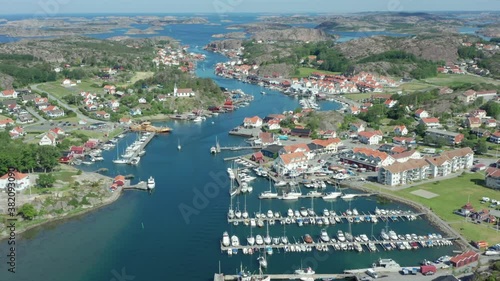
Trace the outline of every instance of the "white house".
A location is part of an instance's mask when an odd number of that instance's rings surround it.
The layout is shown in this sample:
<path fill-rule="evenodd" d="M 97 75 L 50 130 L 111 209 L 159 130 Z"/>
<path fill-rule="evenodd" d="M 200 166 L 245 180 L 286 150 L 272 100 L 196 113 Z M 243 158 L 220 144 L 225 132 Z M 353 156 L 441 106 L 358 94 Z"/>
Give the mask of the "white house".
<path fill-rule="evenodd" d="M 15 183 L 15 190 L 18 192 L 30 187 L 31 185 L 29 174 L 24 174 L 16 171 L 12 173 L 14 174 L 9 175 L 9 173 L 6 174 L 1 177 L 0 178 L 0 189 L 7 193 L 8 189 L 8 185 L 10 181 L 11 182 Z M 9 178 L 13 177 L 15 180 L 13 181 Z"/>
<path fill-rule="evenodd" d="M 262 126 L 263 122 L 263 121 L 260 117 L 256 116 L 252 117 L 249 117 L 245 118 L 243 123 L 244 127 L 250 127 L 257 128 Z"/>
<path fill-rule="evenodd" d="M 139 108 L 135 108 L 130 110 L 130 114 L 131 116 L 142 115 L 142 110 Z"/>
<path fill-rule="evenodd" d="M 14 91 L 16 90 L 11 89 L 9 90 L 3 90 L 0 95 L 0 97 L 5 98 L 11 98 L 16 99 L 18 96 L 18 92 Z"/>
<path fill-rule="evenodd" d="M 53 118 L 62 117 L 65 115 L 63 110 L 60 109 L 56 106 L 51 105 L 49 106 L 48 106 L 42 110 L 48 117 Z"/>
<path fill-rule="evenodd" d="M 400 126 L 395 126 L 393 130 L 394 134 L 398 136 L 404 136 L 408 134 L 408 130 L 405 125 L 398 125 Z"/>
<path fill-rule="evenodd" d="M 307 169 L 308 161 L 306 155 L 302 152 L 294 152 L 296 153 L 283 154 L 279 155 L 274 162 L 274 167 L 277 172 L 282 175 L 289 173 L 299 173 L 302 171 Z"/>
<path fill-rule="evenodd" d="M 424 125 L 428 128 L 437 128 L 441 127 L 441 125 L 438 118 L 432 117 L 428 118 L 421 118 L 419 122 Z"/>
<path fill-rule="evenodd" d="M 41 146 L 55 146 L 56 144 L 56 140 L 57 138 L 55 134 L 51 132 L 50 132 L 48 133 L 47 133 L 40 139 L 39 144 Z"/>
<path fill-rule="evenodd" d="M 7 125 L 14 125 L 15 121 L 10 118 L 5 119 L 1 120 L 0 121 L 0 128 L 6 128 Z"/>
<path fill-rule="evenodd" d="M 358 133 L 358 138 L 360 142 L 365 144 L 374 145 L 379 144 L 383 137 L 382 133 L 379 131 L 363 131 Z"/>
<path fill-rule="evenodd" d="M 280 121 L 276 119 L 272 119 L 267 122 L 267 126 L 269 130 L 277 130 L 281 129 L 280 122 Z"/>
<path fill-rule="evenodd" d="M 147 102 L 148 101 L 144 98 L 142 97 L 138 99 L 138 103 L 142 104 L 146 104 Z"/>
<path fill-rule="evenodd" d="M 426 110 L 422 109 L 418 109 L 415 113 L 415 116 L 419 118 L 426 118 L 430 117 L 430 115 Z"/>

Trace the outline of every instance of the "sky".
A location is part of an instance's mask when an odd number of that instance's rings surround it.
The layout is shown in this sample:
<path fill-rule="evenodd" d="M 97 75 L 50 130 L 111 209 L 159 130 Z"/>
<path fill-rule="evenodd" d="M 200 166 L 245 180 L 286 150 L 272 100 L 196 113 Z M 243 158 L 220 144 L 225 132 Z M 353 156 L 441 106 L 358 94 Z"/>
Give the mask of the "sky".
<path fill-rule="evenodd" d="M 174 0 L 49 0 L 0 0 L 0 14 L 6 15 L 13 14 L 26 14 L 54 16 L 71 13 L 102 13 L 106 14 L 127 13 L 215 13 L 219 14 L 232 13 L 311 13 L 316 12 L 333 14 L 372 11 L 485 11 L 500 11 L 500 0 Z"/>

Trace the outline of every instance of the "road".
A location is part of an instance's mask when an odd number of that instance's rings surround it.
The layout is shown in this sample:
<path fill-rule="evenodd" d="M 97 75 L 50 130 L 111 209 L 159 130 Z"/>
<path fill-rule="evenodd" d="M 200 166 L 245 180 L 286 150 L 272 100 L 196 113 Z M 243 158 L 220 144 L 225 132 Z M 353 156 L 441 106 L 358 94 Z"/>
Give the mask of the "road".
<path fill-rule="evenodd" d="M 46 119 L 41 116 L 37 111 L 32 108 L 27 106 L 26 109 L 29 113 L 38 119 L 39 121 L 35 123 L 43 122 L 46 122 Z"/>
<path fill-rule="evenodd" d="M 71 107 L 64 102 L 48 92 L 44 91 L 37 87 L 41 84 L 36 84 L 31 86 L 32 89 L 38 91 L 38 92 L 47 94 L 48 98 L 57 101 L 59 105 L 60 106 L 68 110 L 74 111 L 79 119 L 86 120 L 93 122 L 100 123 L 110 123 L 112 122 L 94 119 L 85 115 L 81 113 L 79 109 L 76 109 Z"/>

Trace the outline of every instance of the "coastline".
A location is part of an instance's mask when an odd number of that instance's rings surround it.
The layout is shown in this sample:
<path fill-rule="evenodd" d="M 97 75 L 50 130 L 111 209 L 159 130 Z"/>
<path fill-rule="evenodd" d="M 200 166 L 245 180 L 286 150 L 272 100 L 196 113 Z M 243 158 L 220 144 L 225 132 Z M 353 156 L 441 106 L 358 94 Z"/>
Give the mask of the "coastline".
<path fill-rule="evenodd" d="M 426 218 L 429 222 L 433 226 L 442 231 L 451 237 L 455 237 L 459 238 L 456 241 L 462 250 L 470 250 L 479 251 L 471 245 L 463 236 L 452 228 L 447 222 L 442 219 L 429 208 L 417 202 L 412 201 L 408 199 L 389 193 L 385 191 L 379 191 L 381 192 L 376 192 L 377 196 L 398 202 L 409 206 L 425 214 Z M 369 193 L 373 193 L 374 191 L 372 189 L 362 186 L 353 185 L 345 184 L 340 184 L 347 187 Z"/>
<path fill-rule="evenodd" d="M 155 115 L 147 116 L 137 117 L 139 118 L 134 118 L 133 120 L 142 122 L 143 121 L 149 121 L 147 120 L 156 121 L 167 121 L 171 119 L 170 115 L 164 114 L 157 114 Z"/>
<path fill-rule="evenodd" d="M 90 212 L 98 210 L 101 208 L 111 204 L 118 200 L 121 196 L 123 189 L 124 188 L 120 187 L 110 196 L 105 198 L 103 201 L 96 205 L 86 205 L 90 207 L 80 209 L 80 210 L 74 213 L 67 213 L 52 217 L 39 222 L 21 229 L 16 229 L 16 235 L 24 233 L 24 232 L 40 226 L 52 222 L 54 222 L 66 219 L 71 219 L 78 216 L 83 215 Z M 9 234 L 3 231 L 0 235 L 0 242 L 6 240 L 9 236 Z"/>

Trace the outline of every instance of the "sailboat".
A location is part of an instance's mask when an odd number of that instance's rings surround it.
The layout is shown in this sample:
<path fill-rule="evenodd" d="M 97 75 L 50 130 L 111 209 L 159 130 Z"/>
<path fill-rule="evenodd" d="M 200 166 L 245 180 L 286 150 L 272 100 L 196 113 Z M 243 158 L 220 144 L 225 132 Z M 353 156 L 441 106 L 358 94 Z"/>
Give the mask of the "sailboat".
<path fill-rule="evenodd" d="M 179 138 L 178 141 L 178 147 L 177 145 L 178 150 L 181 150 L 181 146 Z"/>
<path fill-rule="evenodd" d="M 127 164 L 128 162 L 128 161 L 124 159 L 120 159 L 119 157 L 119 153 L 118 149 L 119 151 L 118 147 L 116 150 L 117 156 L 116 154 L 116 159 L 112 161 L 114 162 L 112 163 L 119 164 Z"/>
<path fill-rule="evenodd" d="M 259 199 L 269 199 L 276 198 L 278 197 L 278 193 L 273 193 L 271 189 L 271 181 L 269 181 L 269 190 L 267 191 L 262 192 L 259 196 Z"/>
<path fill-rule="evenodd" d="M 266 237 L 264 237 L 264 243 L 268 245 L 271 244 L 272 241 L 270 236 L 269 235 L 269 222 L 267 222 L 267 230 Z"/>
<path fill-rule="evenodd" d="M 242 217 L 245 219 L 247 219 L 249 215 L 246 208 L 246 195 L 245 197 L 245 201 L 244 210 L 242 214 Z"/>
<path fill-rule="evenodd" d="M 263 268 L 267 268 L 268 263 L 267 262 L 266 256 L 266 252 L 264 252 L 264 256 L 260 256 L 256 259 L 259 261 L 259 266 Z"/>
<path fill-rule="evenodd" d="M 252 234 L 252 226 L 251 228 L 251 232 L 249 237 L 247 237 L 247 241 L 248 245 L 253 246 L 255 243 L 255 238 Z"/>
<path fill-rule="evenodd" d="M 219 145 L 217 135 L 216 138 L 216 145 L 211 147 L 210 149 L 210 153 L 213 154 L 215 154 L 219 152 L 220 147 Z"/>
<path fill-rule="evenodd" d="M 221 269 L 220 262 L 219 260 L 219 273 L 215 273 L 214 276 L 214 277 L 213 281 L 223 281 L 225 280 L 224 276 L 225 275 L 221 273 Z"/>

